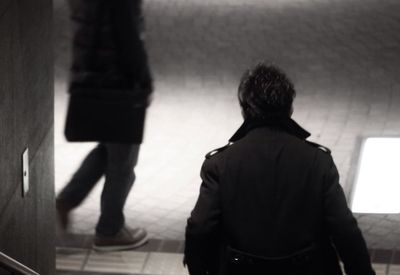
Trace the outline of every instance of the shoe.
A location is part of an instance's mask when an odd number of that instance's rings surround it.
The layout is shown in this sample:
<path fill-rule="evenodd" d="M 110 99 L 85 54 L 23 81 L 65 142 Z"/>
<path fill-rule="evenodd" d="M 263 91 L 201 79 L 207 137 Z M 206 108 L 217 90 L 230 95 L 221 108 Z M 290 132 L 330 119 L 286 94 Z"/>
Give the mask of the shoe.
<path fill-rule="evenodd" d="M 115 236 L 104 236 L 100 234 L 96 234 L 94 241 L 93 249 L 97 251 L 104 252 L 109 252 L 116 251 L 133 249 L 143 245 L 148 241 L 147 232 L 142 228 L 128 229 L 127 227 L 123 227 Z"/>
<path fill-rule="evenodd" d="M 69 212 L 70 212 L 72 208 L 64 201 L 60 199 L 56 199 L 56 205 L 57 219 L 60 226 L 64 231 L 68 228 L 70 221 Z"/>

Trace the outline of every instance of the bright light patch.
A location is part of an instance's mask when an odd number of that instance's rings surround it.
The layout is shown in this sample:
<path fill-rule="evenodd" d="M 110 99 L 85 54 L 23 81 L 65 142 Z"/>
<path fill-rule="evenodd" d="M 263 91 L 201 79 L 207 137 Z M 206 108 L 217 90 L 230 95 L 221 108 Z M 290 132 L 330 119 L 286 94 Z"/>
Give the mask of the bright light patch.
<path fill-rule="evenodd" d="M 360 213 L 400 213 L 400 138 L 367 138 L 363 144 L 358 165 L 359 165 L 356 177 L 351 208 L 353 212 Z"/>

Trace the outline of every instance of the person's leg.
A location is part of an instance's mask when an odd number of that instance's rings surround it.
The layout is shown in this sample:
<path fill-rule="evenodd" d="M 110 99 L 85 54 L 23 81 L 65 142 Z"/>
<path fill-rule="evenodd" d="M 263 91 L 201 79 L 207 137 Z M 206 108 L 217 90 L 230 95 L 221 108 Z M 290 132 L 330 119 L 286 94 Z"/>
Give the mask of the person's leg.
<path fill-rule="evenodd" d="M 64 201 L 72 208 L 76 207 L 83 201 L 94 186 L 104 173 L 106 166 L 107 152 L 105 146 L 102 144 L 97 145 L 86 157 L 67 185 L 66 185 L 58 195 L 56 199 Z"/>
<path fill-rule="evenodd" d="M 107 152 L 105 146 L 102 144 L 97 145 L 86 157 L 67 185 L 62 190 L 58 195 L 56 200 L 56 204 L 59 220 L 63 228 L 66 228 L 68 224 L 68 212 L 79 205 L 83 201 L 94 186 L 104 173 L 106 168 Z"/>
<path fill-rule="evenodd" d="M 130 144 L 108 143 L 105 145 L 107 149 L 107 164 L 105 174 L 106 178 L 101 198 L 101 215 L 98 223 L 96 227 L 96 233 L 103 236 L 115 236 L 124 226 L 125 221 L 123 211 L 124 206 L 128 195 L 134 182 L 135 178 L 134 168 L 137 162 L 140 144 Z"/>

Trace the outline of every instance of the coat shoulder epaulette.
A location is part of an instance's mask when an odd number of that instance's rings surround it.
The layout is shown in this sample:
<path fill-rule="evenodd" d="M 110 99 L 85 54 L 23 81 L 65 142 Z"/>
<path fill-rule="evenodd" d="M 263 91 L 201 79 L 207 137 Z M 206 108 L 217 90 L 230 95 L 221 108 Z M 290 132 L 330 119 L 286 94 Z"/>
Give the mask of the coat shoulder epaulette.
<path fill-rule="evenodd" d="M 308 141 L 306 139 L 306 143 L 310 144 L 310 145 L 319 149 L 326 153 L 331 154 L 331 150 L 329 148 L 314 142 Z"/>
<path fill-rule="evenodd" d="M 222 147 L 215 149 L 206 154 L 205 158 L 208 159 L 209 159 L 213 156 L 223 151 L 233 144 L 233 142 L 232 144 L 231 142 L 226 145 Z"/>

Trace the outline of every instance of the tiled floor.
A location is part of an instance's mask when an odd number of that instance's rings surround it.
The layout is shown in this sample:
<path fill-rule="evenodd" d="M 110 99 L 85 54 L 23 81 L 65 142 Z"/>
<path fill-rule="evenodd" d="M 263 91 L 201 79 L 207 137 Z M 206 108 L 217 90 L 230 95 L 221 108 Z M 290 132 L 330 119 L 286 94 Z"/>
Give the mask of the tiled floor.
<path fill-rule="evenodd" d="M 400 135 L 400 65 L 400 1 L 396 0 L 248 0 L 177 0 L 171 1 L 147 0 L 144 5 L 147 24 L 147 44 L 155 82 L 155 96 L 147 118 L 145 138 L 136 170 L 137 180 L 126 206 L 127 224 L 145 226 L 153 239 L 183 239 L 185 222 L 195 202 L 199 187 L 199 170 L 205 153 L 224 144 L 242 121 L 235 94 L 240 73 L 251 64 L 264 59 L 271 60 L 285 69 L 294 81 L 298 91 L 293 117 L 313 133 L 311 139 L 331 148 L 345 187 L 351 184 L 352 157 L 359 137 L 367 135 Z M 65 0 L 54 0 L 56 27 L 56 97 L 55 102 L 56 190 L 62 188 L 85 155 L 95 144 L 67 143 L 62 135 L 67 104 L 66 85 L 66 70 L 69 58 L 69 34 Z M 362 215 L 360 224 L 371 247 L 392 249 L 400 243 L 400 215 Z M 74 212 L 72 232 L 91 234 L 97 220 L 99 208 L 100 183 L 83 205 Z"/>
<path fill-rule="evenodd" d="M 108 253 L 98 253 L 91 250 L 78 249 L 74 250 L 69 249 L 65 250 L 57 250 L 57 259 L 56 266 L 58 271 L 76 271 L 121 274 L 141 274 L 164 275 L 184 275 L 189 274 L 183 265 L 183 258 L 182 254 L 174 253 L 148 252 L 125 251 Z"/>
<path fill-rule="evenodd" d="M 75 247 L 71 247 L 75 241 L 71 241 L 71 236 L 69 237 L 70 241 L 65 247 L 58 247 L 56 251 L 57 253 L 56 267 L 58 272 L 71 272 L 71 274 L 78 274 L 75 272 L 90 272 L 118 274 L 141 274 L 164 275 L 184 275 L 189 274 L 183 264 L 183 256 L 182 252 L 183 246 L 183 242 L 179 241 L 174 241 L 156 240 L 152 239 L 144 246 L 133 251 L 126 251 L 103 253 L 97 252 L 91 249 L 91 244 L 82 236 L 76 236 L 76 240 L 80 240 L 82 245 L 78 245 L 79 248 Z"/>

